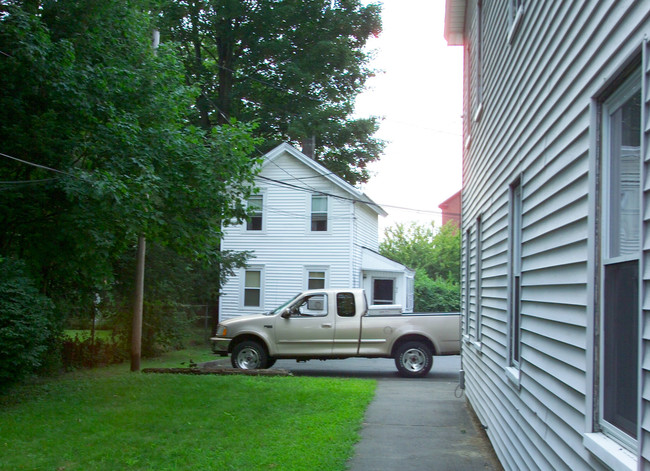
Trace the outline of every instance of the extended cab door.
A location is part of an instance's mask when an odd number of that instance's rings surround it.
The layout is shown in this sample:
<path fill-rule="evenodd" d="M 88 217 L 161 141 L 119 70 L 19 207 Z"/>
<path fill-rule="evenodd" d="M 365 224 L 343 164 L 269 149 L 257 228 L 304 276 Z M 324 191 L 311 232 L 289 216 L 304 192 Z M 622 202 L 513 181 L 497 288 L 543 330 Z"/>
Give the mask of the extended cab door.
<path fill-rule="evenodd" d="M 328 296 L 325 292 L 307 295 L 298 299 L 288 308 L 292 316 L 285 318 L 277 316 L 274 329 L 277 349 L 279 355 L 293 355 L 300 356 L 321 355 L 325 356 L 331 354 L 334 335 L 334 314 L 330 309 Z"/>
<path fill-rule="evenodd" d="M 365 299 L 356 299 L 354 293 L 348 292 L 341 292 L 336 294 L 336 305 L 335 328 L 333 350 L 333 355 L 354 355 L 358 352 L 360 332 L 360 317 L 365 311 Z"/>

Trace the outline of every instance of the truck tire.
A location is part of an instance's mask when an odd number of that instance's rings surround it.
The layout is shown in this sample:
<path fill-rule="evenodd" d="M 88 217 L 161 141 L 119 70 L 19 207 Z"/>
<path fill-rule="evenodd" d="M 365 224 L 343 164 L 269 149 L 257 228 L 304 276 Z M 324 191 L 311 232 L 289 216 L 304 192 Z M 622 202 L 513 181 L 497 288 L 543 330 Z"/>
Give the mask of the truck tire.
<path fill-rule="evenodd" d="M 426 376 L 432 368 L 433 360 L 432 351 L 425 343 L 418 341 L 410 341 L 400 345 L 395 354 L 395 364 L 401 377 L 416 378 Z"/>
<path fill-rule="evenodd" d="M 231 361 L 233 368 L 244 369 L 248 370 L 253 369 L 264 369 L 268 367 L 268 356 L 265 348 L 257 342 L 252 340 L 245 340 L 236 345 L 232 350 Z"/>

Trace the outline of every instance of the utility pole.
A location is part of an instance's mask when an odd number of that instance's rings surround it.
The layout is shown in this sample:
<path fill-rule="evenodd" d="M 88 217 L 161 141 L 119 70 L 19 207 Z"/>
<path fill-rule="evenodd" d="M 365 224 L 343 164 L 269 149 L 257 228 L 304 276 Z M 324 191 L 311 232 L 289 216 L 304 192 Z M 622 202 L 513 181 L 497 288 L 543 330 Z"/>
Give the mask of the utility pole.
<path fill-rule="evenodd" d="M 130 371 L 135 372 L 140 371 L 141 350 L 142 336 L 143 302 L 144 298 L 144 275 L 145 271 L 146 239 L 143 233 L 141 234 L 138 239 L 138 244 L 134 305 L 132 324 L 131 357 L 131 362 Z M 156 54 L 160 38 L 160 34 L 158 30 L 154 30 L 153 34 L 152 43 L 154 54 Z"/>
<path fill-rule="evenodd" d="M 131 371 L 134 372 L 140 371 L 141 348 L 142 328 L 144 289 L 145 256 L 146 252 L 146 240 L 144 235 L 140 235 L 138 241 L 137 263 L 136 272 L 135 294 L 132 327 L 131 356 Z"/>

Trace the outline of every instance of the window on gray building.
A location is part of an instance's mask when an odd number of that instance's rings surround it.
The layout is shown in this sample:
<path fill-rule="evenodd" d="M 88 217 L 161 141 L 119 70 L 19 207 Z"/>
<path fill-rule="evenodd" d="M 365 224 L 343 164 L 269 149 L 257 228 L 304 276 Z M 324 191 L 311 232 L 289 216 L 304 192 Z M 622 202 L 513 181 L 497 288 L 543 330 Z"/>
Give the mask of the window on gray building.
<path fill-rule="evenodd" d="M 602 290 L 601 308 L 600 409 L 600 424 L 603 430 L 623 442 L 634 444 L 637 432 L 639 314 L 639 273 L 641 250 L 641 157 L 640 153 L 641 133 L 641 88 L 639 71 L 614 92 L 602 105 L 602 211 L 601 215 L 602 233 L 601 249 L 602 257 L 601 276 Z"/>

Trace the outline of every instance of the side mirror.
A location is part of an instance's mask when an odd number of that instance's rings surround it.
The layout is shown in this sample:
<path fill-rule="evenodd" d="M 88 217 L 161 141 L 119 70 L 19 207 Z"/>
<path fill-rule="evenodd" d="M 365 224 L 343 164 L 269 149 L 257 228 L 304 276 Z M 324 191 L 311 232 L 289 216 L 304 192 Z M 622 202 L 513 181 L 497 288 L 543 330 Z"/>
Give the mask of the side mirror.
<path fill-rule="evenodd" d="M 287 319 L 291 317 L 291 310 L 288 308 L 281 313 L 281 317 L 285 319 Z"/>

